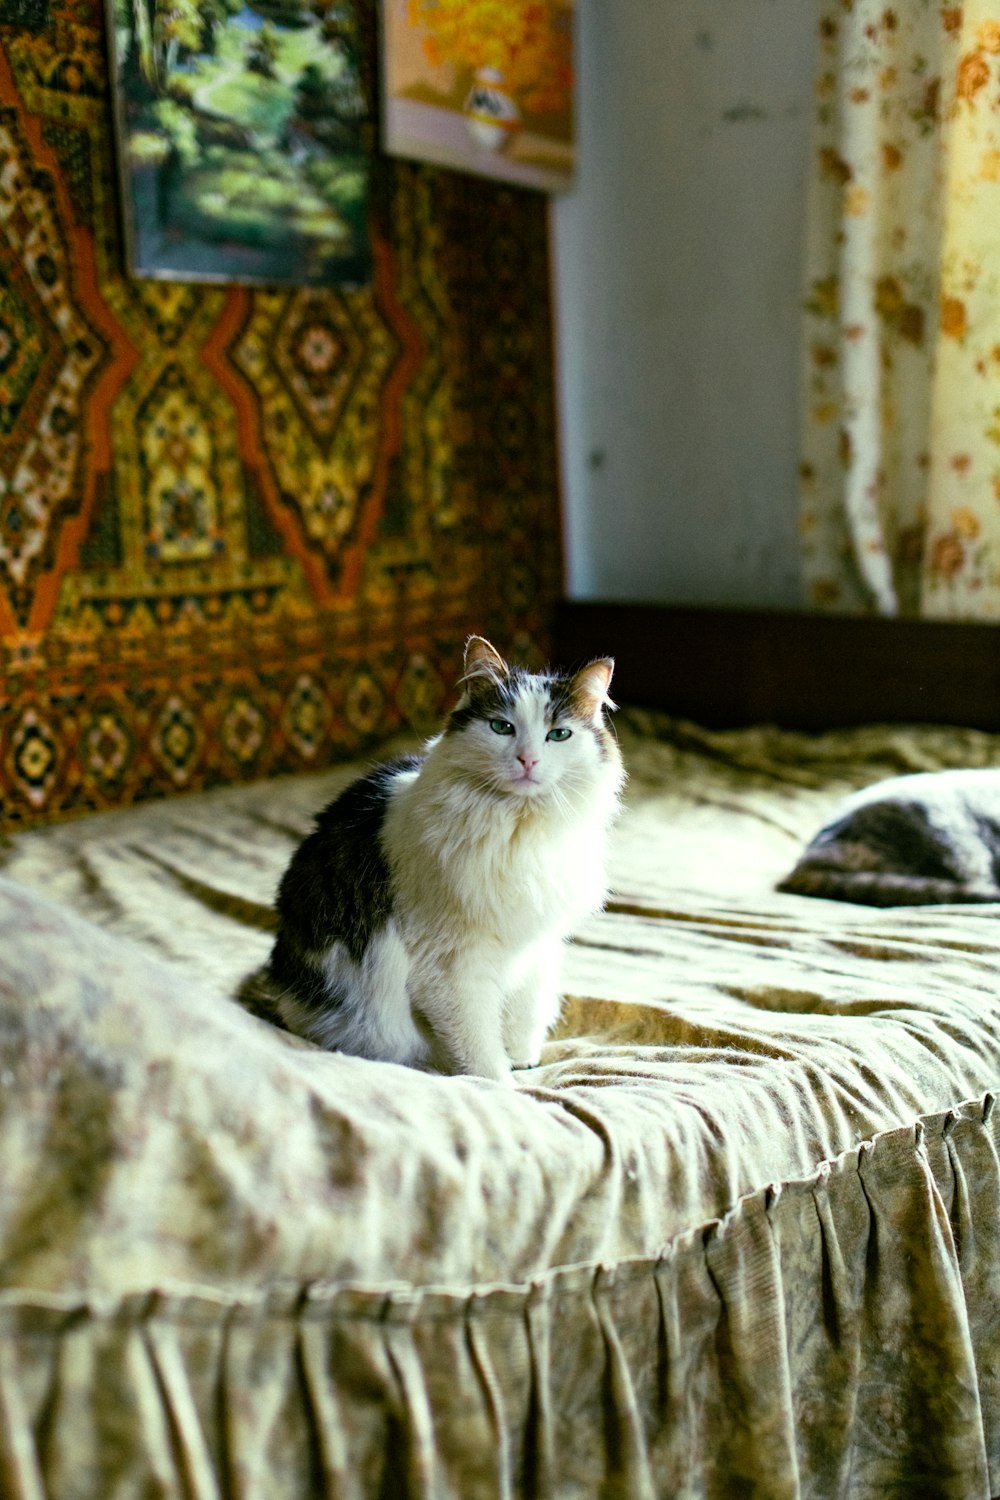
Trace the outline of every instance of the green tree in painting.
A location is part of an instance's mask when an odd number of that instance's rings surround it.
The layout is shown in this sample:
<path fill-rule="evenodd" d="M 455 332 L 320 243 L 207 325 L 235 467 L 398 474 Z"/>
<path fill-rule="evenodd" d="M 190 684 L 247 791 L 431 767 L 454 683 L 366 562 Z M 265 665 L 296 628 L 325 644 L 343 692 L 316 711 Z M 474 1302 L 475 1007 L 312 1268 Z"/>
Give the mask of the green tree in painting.
<path fill-rule="evenodd" d="M 157 0 L 153 25 L 154 56 L 157 60 L 157 77 L 162 86 L 167 82 L 181 54 L 198 52 L 202 34 L 202 23 L 199 11 L 199 0 Z"/>
<path fill-rule="evenodd" d="M 309 62 L 303 70 L 296 86 L 295 109 L 296 116 L 309 124 L 321 120 L 328 112 L 328 77 L 316 63 Z"/>
<path fill-rule="evenodd" d="M 280 52 L 280 43 L 276 28 L 269 21 L 264 23 L 246 51 L 246 65 L 248 70 L 270 80 L 276 76 L 276 66 Z"/>
<path fill-rule="evenodd" d="M 200 0 L 199 7 L 202 26 L 202 34 L 199 52 L 211 56 L 216 56 L 218 49 L 219 36 L 231 19 L 238 14 L 243 7 L 243 0 Z"/>
<path fill-rule="evenodd" d="M 362 92 L 366 113 L 371 114 L 372 81 L 368 76 L 368 57 L 354 5 L 343 0 L 311 0 L 311 11 L 319 23 L 321 37 L 328 46 L 339 54 L 344 64 L 346 74 L 356 81 Z"/>
<path fill-rule="evenodd" d="M 277 26 L 289 29 L 302 29 L 310 24 L 310 12 L 308 0 L 249 0 L 249 7 L 265 21 L 269 21 Z"/>
<path fill-rule="evenodd" d="M 165 90 L 171 71 L 182 53 L 198 53 L 202 47 L 204 25 L 199 0 L 116 0 L 115 10 L 118 23 L 131 30 L 131 40 L 125 63 L 126 82 L 134 84 L 140 80 L 148 92 L 161 93 Z"/>
<path fill-rule="evenodd" d="M 324 42 L 338 49 L 352 72 L 358 73 L 360 69 L 361 40 L 357 18 L 353 5 L 345 4 L 340 0 L 311 0 L 311 11 L 320 24 L 320 33 Z"/>
<path fill-rule="evenodd" d="M 296 88 L 294 114 L 320 144 L 336 149 L 359 144 L 361 126 L 367 118 L 367 108 L 356 77 L 345 69 L 332 78 L 315 63 L 308 63 L 301 74 Z"/>
<path fill-rule="evenodd" d="M 114 7 L 115 28 L 119 35 L 127 37 L 126 49 L 121 61 L 122 83 L 130 97 L 135 98 L 147 94 L 155 82 L 155 68 L 152 39 L 152 10 L 146 0 L 115 0 Z"/>

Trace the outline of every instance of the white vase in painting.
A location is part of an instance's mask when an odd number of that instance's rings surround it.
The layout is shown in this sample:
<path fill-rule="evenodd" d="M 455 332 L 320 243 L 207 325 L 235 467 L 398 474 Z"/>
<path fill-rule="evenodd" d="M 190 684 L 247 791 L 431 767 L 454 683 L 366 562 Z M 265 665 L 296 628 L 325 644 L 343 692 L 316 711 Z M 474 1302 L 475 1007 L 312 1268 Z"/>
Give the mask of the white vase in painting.
<path fill-rule="evenodd" d="M 477 70 L 473 85 L 465 101 L 464 110 L 470 135 L 477 146 L 484 150 L 501 151 L 521 125 L 520 111 L 513 97 L 505 85 L 502 73 L 497 68 L 485 67 Z"/>

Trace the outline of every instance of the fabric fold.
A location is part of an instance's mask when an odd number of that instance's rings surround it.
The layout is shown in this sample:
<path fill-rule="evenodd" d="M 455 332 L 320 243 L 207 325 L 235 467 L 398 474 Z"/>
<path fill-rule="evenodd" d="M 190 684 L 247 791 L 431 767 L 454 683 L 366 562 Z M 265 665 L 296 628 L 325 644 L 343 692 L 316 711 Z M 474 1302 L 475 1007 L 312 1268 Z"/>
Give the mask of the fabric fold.
<path fill-rule="evenodd" d="M 196 1392 L 196 1383 L 203 1365 L 183 1335 L 191 1326 L 179 1325 L 171 1318 L 156 1315 L 147 1322 L 145 1331 L 147 1344 L 156 1373 L 165 1417 L 177 1446 L 180 1489 L 194 1500 L 222 1500 L 223 1485 L 233 1493 L 219 1462 L 220 1445 L 216 1443 L 214 1454 L 210 1449 L 205 1428 L 217 1429 L 210 1410 L 206 1410 L 205 1392 Z M 84 1388 L 98 1401 L 103 1374 L 96 1369 Z M 211 1362 L 218 1368 L 219 1354 Z"/>
<path fill-rule="evenodd" d="M 476 1299 L 470 1297 L 465 1331 L 471 1356 L 489 1416 L 492 1445 L 495 1457 L 496 1500 L 513 1500 L 515 1490 L 512 1469 L 510 1431 L 504 1392 L 481 1320 L 475 1315 Z"/>
<path fill-rule="evenodd" d="M 419 1500 L 452 1500 L 439 1477 L 428 1367 L 421 1359 L 414 1342 L 413 1330 L 420 1317 L 421 1293 L 396 1294 L 387 1301 L 384 1314 L 383 1329 L 388 1357 L 398 1386 L 398 1409 L 401 1415 L 401 1472 L 399 1476 L 405 1493 Z M 455 1385 L 460 1389 L 462 1383 L 456 1379 Z"/>
<path fill-rule="evenodd" d="M 507 1500 L 516 1495 L 574 1500 L 652 1500 L 656 1495 L 728 1500 L 737 1486 L 747 1496 L 868 1500 L 917 1491 L 928 1500 L 966 1500 L 996 1492 L 995 1372 L 996 1278 L 984 1239 L 997 1219 L 999 1114 L 988 1096 L 873 1138 L 802 1179 L 775 1185 L 739 1200 L 726 1215 L 680 1237 L 657 1257 L 559 1268 L 525 1285 L 413 1289 L 339 1285 L 274 1288 L 250 1298 L 182 1287 L 112 1302 L 8 1292 L 0 1295 L 0 1488 L 20 1500 L 122 1500 L 146 1492 L 171 1500 L 251 1500 L 267 1494 L 359 1500 L 391 1494 L 413 1500 Z"/>
<path fill-rule="evenodd" d="M 1000 1273 L 995 1252 L 1000 1239 L 1000 1156 L 995 1125 L 997 1096 L 989 1092 L 983 1100 L 964 1104 L 944 1116 L 938 1155 L 946 1153 L 954 1187 L 949 1210 L 970 1340 L 975 1353 L 990 1495 L 1000 1495 Z M 944 1179 L 944 1162 L 933 1161 L 935 1176 Z M 928 1129 L 928 1142 L 933 1145 L 937 1136 Z"/>
<path fill-rule="evenodd" d="M 634 1375 L 618 1323 L 624 1318 L 626 1326 L 634 1320 L 635 1310 L 629 1303 L 640 1304 L 644 1294 L 648 1296 L 648 1273 L 643 1267 L 641 1287 L 630 1267 L 600 1266 L 595 1274 L 593 1295 L 604 1343 L 607 1394 L 606 1405 L 612 1425 L 607 1432 L 608 1468 L 629 1500 L 655 1500 L 657 1489 L 651 1469 L 647 1438 L 650 1412 L 643 1410 L 637 1385 L 645 1384 L 650 1367 L 655 1380 L 656 1361 L 641 1362 Z"/>
<path fill-rule="evenodd" d="M 728 1476 L 733 1485 L 754 1494 L 760 1486 L 760 1452 L 769 1452 L 768 1500 L 795 1500 L 799 1493 L 796 1427 L 780 1255 L 771 1219 L 780 1215 L 781 1193 L 771 1188 L 741 1203 L 707 1238 L 705 1252 L 708 1269 L 718 1291 L 722 1308 L 716 1337 L 719 1408 L 719 1440 L 710 1460 L 719 1477 Z M 770 1350 L 767 1379 L 753 1351 Z"/>
<path fill-rule="evenodd" d="M 14 1347 L 0 1341 L 0 1471 L 6 1488 L 13 1500 L 46 1500 L 46 1492 L 32 1424 L 29 1418 L 28 1406 Z"/>

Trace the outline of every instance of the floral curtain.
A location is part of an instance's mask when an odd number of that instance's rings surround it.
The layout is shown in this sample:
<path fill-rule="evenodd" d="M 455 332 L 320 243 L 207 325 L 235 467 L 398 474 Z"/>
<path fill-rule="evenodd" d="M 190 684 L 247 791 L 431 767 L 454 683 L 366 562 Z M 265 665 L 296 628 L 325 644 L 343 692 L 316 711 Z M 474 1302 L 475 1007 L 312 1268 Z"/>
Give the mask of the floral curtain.
<path fill-rule="evenodd" d="M 942 5 L 938 0 L 823 0 L 807 259 L 806 362 L 801 520 L 805 571 L 812 603 L 821 608 L 960 618 L 1000 619 L 1000 3 L 981 0 Z"/>

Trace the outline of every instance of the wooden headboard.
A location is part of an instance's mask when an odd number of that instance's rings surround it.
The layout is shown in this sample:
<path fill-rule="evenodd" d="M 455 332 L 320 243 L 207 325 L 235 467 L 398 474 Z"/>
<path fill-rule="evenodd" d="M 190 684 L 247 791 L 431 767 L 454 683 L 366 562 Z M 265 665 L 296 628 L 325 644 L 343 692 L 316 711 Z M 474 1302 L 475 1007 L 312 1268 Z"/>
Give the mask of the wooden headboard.
<path fill-rule="evenodd" d="M 616 656 L 615 694 L 619 701 L 662 710 L 718 728 L 769 722 L 792 728 L 819 730 L 868 722 L 952 724 L 1000 732 L 1000 628 L 990 624 L 833 615 L 791 611 L 564 601 L 557 610 L 556 657 L 566 664 L 606 652 Z"/>

